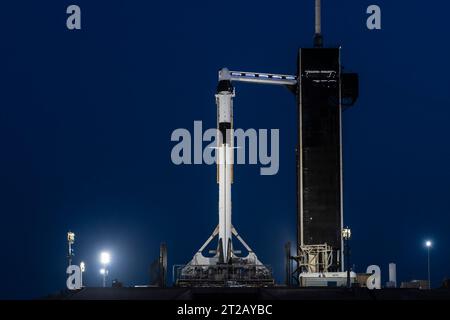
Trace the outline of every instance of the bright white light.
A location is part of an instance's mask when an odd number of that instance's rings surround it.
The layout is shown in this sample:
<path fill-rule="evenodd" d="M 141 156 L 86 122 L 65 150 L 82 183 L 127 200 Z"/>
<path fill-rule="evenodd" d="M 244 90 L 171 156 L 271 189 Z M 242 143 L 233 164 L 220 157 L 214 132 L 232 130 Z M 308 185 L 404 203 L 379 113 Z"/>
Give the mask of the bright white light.
<path fill-rule="evenodd" d="M 107 271 L 103 268 L 100 269 L 100 274 L 104 275 L 106 272 Z"/>
<path fill-rule="evenodd" d="M 351 237 L 351 229 L 347 227 L 343 229 L 342 230 L 342 236 L 345 240 L 349 240 Z"/>
<path fill-rule="evenodd" d="M 83 262 L 80 263 L 80 268 L 81 272 L 85 272 L 85 263 Z"/>
<path fill-rule="evenodd" d="M 426 247 L 430 248 L 432 246 L 432 242 L 428 240 L 427 240 L 425 244 L 426 244 Z"/>
<path fill-rule="evenodd" d="M 100 262 L 104 265 L 105 265 L 109 264 L 111 259 L 110 258 L 110 254 L 107 252 L 102 252 L 100 256 Z"/>

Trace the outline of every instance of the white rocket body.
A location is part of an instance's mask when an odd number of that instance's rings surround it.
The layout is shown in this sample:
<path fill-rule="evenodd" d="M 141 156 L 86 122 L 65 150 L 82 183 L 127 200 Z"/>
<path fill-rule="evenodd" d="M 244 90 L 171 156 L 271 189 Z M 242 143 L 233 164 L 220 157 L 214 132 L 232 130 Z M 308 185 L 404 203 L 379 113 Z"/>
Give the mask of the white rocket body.
<path fill-rule="evenodd" d="M 217 182 L 219 186 L 218 214 L 219 220 L 218 224 L 211 235 L 196 253 L 190 263 L 183 269 L 183 273 L 187 275 L 191 275 L 195 272 L 193 267 L 198 266 L 202 267 L 224 264 L 228 264 L 249 265 L 258 266 L 258 270 L 266 274 L 269 272 L 258 259 L 256 255 L 253 251 L 238 233 L 232 222 L 232 213 L 231 186 L 233 182 L 234 149 L 233 118 L 233 99 L 235 95 L 234 89 L 231 83 L 230 75 L 228 69 L 222 69 L 219 73 L 219 82 L 215 96 L 217 108 L 217 135 L 216 139 L 217 143 L 216 155 L 217 169 Z M 209 254 L 213 253 L 213 256 L 206 256 L 202 253 L 216 236 L 218 240 L 217 250 L 209 250 Z M 232 239 L 233 235 L 248 253 L 244 256 L 240 255 L 242 251 L 233 251 Z"/>
<path fill-rule="evenodd" d="M 232 224 L 231 216 L 232 212 L 231 189 L 231 185 L 233 181 L 233 164 L 234 160 L 233 137 L 233 103 L 234 91 L 231 85 L 218 90 L 216 95 L 217 111 L 217 138 L 218 144 L 216 157 L 217 161 L 217 181 L 219 185 L 219 204 L 218 202 L 219 213 L 218 236 L 219 240 L 218 249 L 219 261 L 227 263 L 231 259 L 233 254 L 232 241 Z"/>

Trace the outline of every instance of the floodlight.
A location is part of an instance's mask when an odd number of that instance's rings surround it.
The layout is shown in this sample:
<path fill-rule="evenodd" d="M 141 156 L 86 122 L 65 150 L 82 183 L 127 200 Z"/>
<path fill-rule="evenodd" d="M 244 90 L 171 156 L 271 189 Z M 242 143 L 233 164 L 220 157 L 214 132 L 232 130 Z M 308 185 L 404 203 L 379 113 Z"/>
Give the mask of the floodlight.
<path fill-rule="evenodd" d="M 342 236 L 345 240 L 349 240 L 351 237 L 351 229 L 347 227 L 343 229 L 342 230 Z"/>
<path fill-rule="evenodd" d="M 111 258 L 109 253 L 107 252 L 102 252 L 100 256 L 100 262 L 104 265 L 106 265 L 110 263 Z"/>
<path fill-rule="evenodd" d="M 67 241 L 71 244 L 73 244 L 75 240 L 75 233 L 69 231 L 67 234 Z"/>

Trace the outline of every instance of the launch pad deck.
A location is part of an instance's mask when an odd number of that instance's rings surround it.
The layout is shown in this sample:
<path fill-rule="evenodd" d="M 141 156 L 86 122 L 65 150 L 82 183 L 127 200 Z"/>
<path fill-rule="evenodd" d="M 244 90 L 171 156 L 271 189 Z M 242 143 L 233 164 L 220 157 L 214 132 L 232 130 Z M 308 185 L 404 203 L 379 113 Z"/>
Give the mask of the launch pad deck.
<path fill-rule="evenodd" d="M 167 288 L 151 287 L 92 288 L 84 288 L 75 292 L 65 291 L 58 294 L 46 297 L 45 299 L 56 300 L 197 300 L 201 301 L 248 300 L 303 300 L 307 301 L 322 300 L 381 300 L 450 300 L 450 289 L 435 289 L 431 290 L 409 289 L 391 289 L 369 290 L 365 288 L 355 288 L 351 289 L 339 288 L 309 288 L 287 287 L 255 288 L 187 288 L 171 287 Z"/>

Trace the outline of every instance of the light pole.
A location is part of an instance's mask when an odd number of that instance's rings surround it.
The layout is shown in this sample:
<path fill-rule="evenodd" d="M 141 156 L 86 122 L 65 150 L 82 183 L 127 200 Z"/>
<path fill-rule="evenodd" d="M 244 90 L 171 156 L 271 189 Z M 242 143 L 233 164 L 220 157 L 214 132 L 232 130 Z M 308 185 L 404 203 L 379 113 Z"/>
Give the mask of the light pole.
<path fill-rule="evenodd" d="M 103 276 L 103 287 L 106 287 L 106 278 L 109 272 L 108 270 L 108 266 L 110 262 L 111 258 L 109 253 L 107 252 L 102 252 L 100 255 L 100 261 L 103 267 L 100 270 L 100 272 Z"/>
<path fill-rule="evenodd" d="M 81 287 L 83 287 L 83 274 L 85 271 L 85 263 L 83 261 L 80 263 L 81 279 Z"/>
<path fill-rule="evenodd" d="M 427 248 L 427 256 L 428 274 L 428 289 L 431 289 L 431 279 L 430 262 L 430 250 L 432 246 L 432 242 L 429 240 L 427 240 L 425 244 Z"/>
<path fill-rule="evenodd" d="M 104 268 L 102 268 L 100 269 L 100 273 L 102 276 L 102 286 L 105 287 L 106 287 L 106 277 L 108 273 L 108 270 Z"/>
<path fill-rule="evenodd" d="M 70 231 L 67 233 L 68 251 L 68 265 L 70 266 L 72 263 L 72 259 L 74 255 L 74 252 L 72 246 L 74 244 L 75 240 L 75 233 L 74 233 Z"/>
<path fill-rule="evenodd" d="M 351 288 L 350 273 L 350 254 L 349 241 L 351 237 L 351 229 L 347 227 L 346 226 L 343 230 L 342 228 L 342 236 L 344 240 L 345 247 L 344 250 L 346 258 L 347 278 L 347 288 Z"/>

